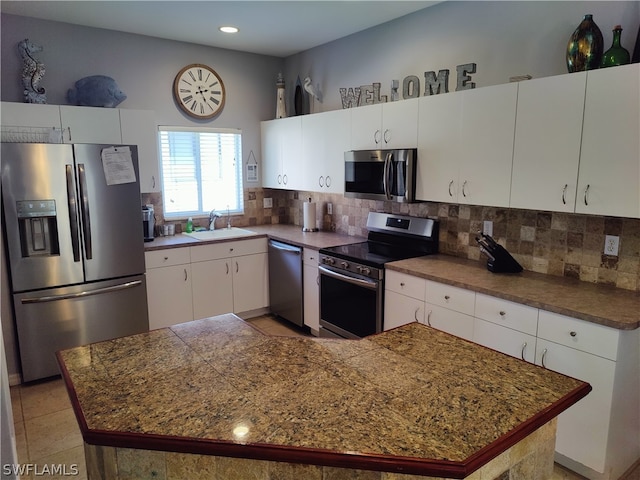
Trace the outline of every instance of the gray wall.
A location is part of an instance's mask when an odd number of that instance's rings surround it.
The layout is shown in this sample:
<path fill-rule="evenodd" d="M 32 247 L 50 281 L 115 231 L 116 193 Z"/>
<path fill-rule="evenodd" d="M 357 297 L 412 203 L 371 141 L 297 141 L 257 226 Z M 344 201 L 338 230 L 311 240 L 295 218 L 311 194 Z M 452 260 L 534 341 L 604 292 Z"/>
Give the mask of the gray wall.
<path fill-rule="evenodd" d="M 477 87 L 507 83 L 510 76 L 530 74 L 537 78 L 567 73 L 565 54 L 569 38 L 585 14 L 593 14 L 594 20 L 603 33 L 605 50 L 612 46 L 612 28 L 619 23 L 623 26 L 622 45 L 632 53 L 640 22 L 640 1 L 603 1 L 447 1 L 388 23 L 304 52 L 286 59 L 285 78 L 287 85 L 295 84 L 296 77 L 312 76 L 314 84 L 319 84 L 324 97 L 322 105 L 316 102 L 314 112 L 342 109 L 339 88 L 381 82 L 382 94 L 389 94 L 391 80 L 416 74 L 422 82 L 425 71 L 450 70 L 449 92 L 456 88 L 456 65 L 476 62 L 478 72 L 472 77 Z"/>

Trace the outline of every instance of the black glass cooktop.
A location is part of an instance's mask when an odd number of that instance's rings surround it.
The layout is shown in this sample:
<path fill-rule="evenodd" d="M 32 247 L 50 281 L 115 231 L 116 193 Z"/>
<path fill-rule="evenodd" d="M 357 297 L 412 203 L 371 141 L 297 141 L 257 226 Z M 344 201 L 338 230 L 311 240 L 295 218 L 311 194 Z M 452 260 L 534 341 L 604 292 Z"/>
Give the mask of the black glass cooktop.
<path fill-rule="evenodd" d="M 384 264 L 388 262 L 421 256 L 427 253 L 401 245 L 394 245 L 370 241 L 363 242 L 326 248 L 320 250 L 321 254 L 333 256 L 345 260 L 357 262 L 371 267 L 382 268 Z"/>

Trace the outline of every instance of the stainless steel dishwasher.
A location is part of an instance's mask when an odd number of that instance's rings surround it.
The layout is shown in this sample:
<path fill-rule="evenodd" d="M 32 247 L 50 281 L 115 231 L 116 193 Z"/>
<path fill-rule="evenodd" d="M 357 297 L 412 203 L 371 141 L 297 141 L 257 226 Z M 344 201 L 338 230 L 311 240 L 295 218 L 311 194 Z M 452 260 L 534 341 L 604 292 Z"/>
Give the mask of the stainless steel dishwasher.
<path fill-rule="evenodd" d="M 269 240 L 268 245 L 269 273 L 269 288 L 270 308 L 272 313 L 301 327 L 304 325 L 303 302 L 303 263 L 302 248 L 273 240 Z"/>

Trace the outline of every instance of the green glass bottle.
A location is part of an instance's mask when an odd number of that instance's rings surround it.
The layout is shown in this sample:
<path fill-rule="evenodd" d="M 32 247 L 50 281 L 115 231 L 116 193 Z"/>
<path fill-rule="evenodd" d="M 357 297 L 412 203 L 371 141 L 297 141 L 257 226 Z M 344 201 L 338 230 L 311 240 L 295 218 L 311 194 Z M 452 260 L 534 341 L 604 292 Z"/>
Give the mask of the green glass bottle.
<path fill-rule="evenodd" d="M 604 53 L 600 67 L 607 67 L 628 64 L 630 63 L 630 55 L 628 51 L 621 46 L 621 38 L 622 28 L 620 25 L 616 25 L 613 30 L 613 43 L 611 48 Z"/>

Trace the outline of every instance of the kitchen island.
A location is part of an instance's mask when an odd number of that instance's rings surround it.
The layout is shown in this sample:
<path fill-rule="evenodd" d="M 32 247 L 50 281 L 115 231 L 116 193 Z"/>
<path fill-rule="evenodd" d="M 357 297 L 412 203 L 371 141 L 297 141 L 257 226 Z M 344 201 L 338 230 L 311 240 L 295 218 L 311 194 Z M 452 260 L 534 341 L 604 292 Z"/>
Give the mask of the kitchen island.
<path fill-rule="evenodd" d="M 267 479 L 271 478 L 412 480 L 426 477 L 449 478 L 499 478 L 508 471 L 519 472 L 521 478 L 551 478 L 557 416 L 590 392 L 591 387 L 586 383 L 540 368 L 416 323 L 359 340 L 276 337 L 265 336 L 234 315 L 229 314 L 58 352 L 58 361 L 83 435 L 89 479 L 153 478 L 158 479 Z"/>

